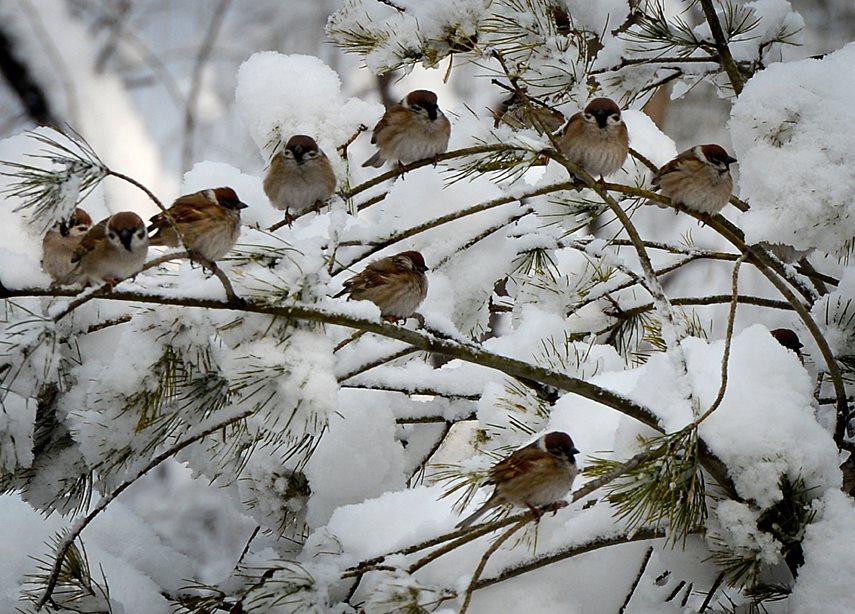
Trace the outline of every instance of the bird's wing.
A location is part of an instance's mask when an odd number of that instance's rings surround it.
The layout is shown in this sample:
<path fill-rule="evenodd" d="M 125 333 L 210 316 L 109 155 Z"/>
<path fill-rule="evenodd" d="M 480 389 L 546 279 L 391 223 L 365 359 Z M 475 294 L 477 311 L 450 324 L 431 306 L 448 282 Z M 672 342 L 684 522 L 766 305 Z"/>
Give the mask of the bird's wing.
<path fill-rule="evenodd" d="M 397 104 L 388 108 L 382 117 L 375 126 L 372 133 L 371 144 L 377 144 L 380 133 L 384 131 L 390 124 L 390 122 L 397 122 L 400 118 L 393 120 L 392 118 L 403 113 L 405 114 L 409 112 L 402 106 Z"/>
<path fill-rule="evenodd" d="M 79 262 L 84 256 L 97 248 L 99 244 L 103 243 L 106 239 L 106 229 L 109 218 L 105 218 L 89 230 L 80 241 L 73 254 L 71 260 L 74 263 Z"/>
<path fill-rule="evenodd" d="M 400 271 L 390 258 L 384 258 L 371 263 L 361 272 L 344 282 L 344 287 L 350 290 L 363 290 L 380 286 L 388 283 L 389 279 L 400 272 Z"/>
<path fill-rule="evenodd" d="M 202 220 L 206 220 L 221 213 L 220 208 L 202 196 L 201 198 L 198 193 L 181 197 L 175 201 L 168 211 L 169 215 L 176 224 L 193 224 Z M 162 212 L 152 217 L 150 221 L 153 229 L 161 228 L 170 226 L 169 220 L 166 214 Z"/>
<path fill-rule="evenodd" d="M 683 152 L 660 168 L 653 178 L 653 185 L 658 187 L 660 178 L 667 174 L 681 170 L 686 162 L 689 161 L 692 156 L 691 150 Z"/>
<path fill-rule="evenodd" d="M 523 474 L 530 473 L 535 466 L 540 464 L 553 462 L 550 456 L 546 455 L 538 449 L 535 442 L 516 451 L 509 456 L 492 467 L 489 474 L 489 482 L 507 482 Z"/>

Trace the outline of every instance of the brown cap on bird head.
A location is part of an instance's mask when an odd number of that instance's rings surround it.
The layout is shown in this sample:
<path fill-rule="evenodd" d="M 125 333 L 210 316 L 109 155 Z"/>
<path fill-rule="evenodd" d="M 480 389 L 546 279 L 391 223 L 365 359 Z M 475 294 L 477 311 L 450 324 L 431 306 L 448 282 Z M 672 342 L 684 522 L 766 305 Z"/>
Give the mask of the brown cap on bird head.
<path fill-rule="evenodd" d="M 312 137 L 305 135 L 295 135 L 290 138 L 285 146 L 286 150 L 291 151 L 296 159 L 300 160 L 306 152 L 318 150 L 317 142 Z"/>
<path fill-rule="evenodd" d="M 574 460 L 574 455 L 580 452 L 575 446 L 570 436 L 563 432 L 554 431 L 543 436 L 543 446 L 546 452 L 556 455 L 562 455 L 566 457 L 570 460 Z"/>
<path fill-rule="evenodd" d="M 395 257 L 409 260 L 412 264 L 413 269 L 420 272 L 425 272 L 428 270 L 424 258 L 420 252 L 416 251 L 406 251 L 395 255 Z"/>
<path fill-rule="evenodd" d="M 614 116 L 620 119 L 621 113 L 621 109 L 612 99 L 602 97 L 591 100 L 584 109 L 584 114 L 588 115 L 593 117 L 601 128 L 606 128 L 609 117 Z"/>
<path fill-rule="evenodd" d="M 793 351 L 797 354 L 801 356 L 801 350 L 803 346 L 795 332 L 790 329 L 781 328 L 770 331 L 771 335 L 784 347 Z"/>
<path fill-rule="evenodd" d="M 243 209 L 249 206 L 240 201 L 235 191 L 229 187 L 220 187 L 213 190 L 213 191 L 218 203 L 223 207 L 229 209 Z"/>
<path fill-rule="evenodd" d="M 704 144 L 700 148 L 704 156 L 711 162 L 725 166 L 737 162 L 735 158 L 731 157 L 724 148 L 716 144 Z"/>
<path fill-rule="evenodd" d="M 438 101 L 437 96 L 434 92 L 427 90 L 416 90 L 409 93 L 405 98 L 405 106 L 413 110 L 424 109 L 431 120 L 435 120 L 438 115 Z"/>

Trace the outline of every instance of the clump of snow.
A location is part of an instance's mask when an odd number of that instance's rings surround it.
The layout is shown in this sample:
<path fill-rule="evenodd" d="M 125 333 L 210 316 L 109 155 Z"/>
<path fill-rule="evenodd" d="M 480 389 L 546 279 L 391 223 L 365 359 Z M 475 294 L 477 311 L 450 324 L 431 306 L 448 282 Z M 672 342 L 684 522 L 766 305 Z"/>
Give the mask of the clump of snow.
<path fill-rule="evenodd" d="M 812 381 L 796 356 L 781 346 L 763 326 L 755 325 L 734 336 L 729 361 L 727 390 L 720 406 L 699 428 L 700 435 L 726 465 L 740 495 L 765 508 L 781 499 L 779 480 L 783 473 L 792 479 L 803 478 L 808 488 L 828 488 L 840 484 L 841 477 L 837 465 L 837 449 L 830 434 L 817 423 L 812 410 Z M 662 354 L 653 356 L 642 369 L 643 373 L 631 395 L 633 399 L 653 409 L 660 416 L 665 431 L 674 432 L 692 420 L 691 407 L 674 389 L 674 372 L 668 357 Z M 711 405 L 719 390 L 723 341 L 708 342 L 690 337 L 683 342 L 693 392 L 704 411 Z"/>
<path fill-rule="evenodd" d="M 851 188 L 855 181 L 855 157 L 851 145 L 855 137 L 855 111 L 851 103 L 855 96 L 855 42 L 819 60 L 809 59 L 771 66 L 755 75 L 748 83 L 734 105 L 731 116 L 730 130 L 740 171 L 740 196 L 748 201 L 751 208 L 742 218 L 740 225 L 751 243 L 762 241 L 788 244 L 800 249 L 817 248 L 829 253 L 839 253 L 855 236 L 855 194 Z"/>
<path fill-rule="evenodd" d="M 806 614 L 845 614 L 851 612 L 853 603 L 852 580 L 855 575 L 855 552 L 852 547 L 851 537 L 855 532 L 855 500 L 836 489 L 829 489 L 821 499 L 818 518 L 807 527 L 802 545 L 805 559 L 789 601 L 791 611 Z"/>
<path fill-rule="evenodd" d="M 341 92 L 341 82 L 337 74 L 316 56 L 287 55 L 269 51 L 255 54 L 242 64 L 238 72 L 236 98 L 238 112 L 256 145 L 269 156 L 281 141 L 283 145 L 293 134 L 304 134 L 314 137 L 335 166 L 339 157 L 334 149 L 351 137 L 360 124 L 373 125 L 383 112 L 379 105 L 364 102 L 356 98 L 345 98 Z"/>
<path fill-rule="evenodd" d="M 343 404 L 337 413 L 330 420 L 329 430 L 323 436 L 306 469 L 313 495 L 308 508 L 308 522 L 313 526 L 324 524 L 338 507 L 359 502 L 387 491 L 401 489 L 405 483 L 405 477 L 402 470 L 404 459 L 402 447 L 395 437 L 395 421 L 391 411 L 382 404 Z"/>

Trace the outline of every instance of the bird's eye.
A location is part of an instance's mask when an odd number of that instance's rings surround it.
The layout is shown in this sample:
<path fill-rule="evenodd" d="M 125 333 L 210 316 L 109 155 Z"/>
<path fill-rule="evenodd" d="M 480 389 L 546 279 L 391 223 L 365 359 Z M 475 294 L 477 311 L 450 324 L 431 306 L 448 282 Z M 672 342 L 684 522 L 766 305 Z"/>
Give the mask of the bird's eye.
<path fill-rule="evenodd" d="M 294 156 L 293 152 L 290 150 L 285 150 L 284 152 L 284 156 L 287 158 L 293 158 Z"/>
<path fill-rule="evenodd" d="M 613 114 L 609 116 L 608 121 L 613 124 L 619 124 L 621 120 L 621 116 L 618 114 Z"/>
<path fill-rule="evenodd" d="M 138 231 L 136 235 L 138 239 L 143 239 L 144 235 L 143 231 L 141 230 L 139 231 Z"/>
<path fill-rule="evenodd" d="M 109 234 L 108 232 L 108 238 L 111 240 L 115 240 L 117 237 L 115 233 L 114 232 L 110 232 Z"/>
<path fill-rule="evenodd" d="M 417 104 L 414 104 L 410 106 L 410 109 L 416 112 L 418 112 L 422 110 L 422 108 L 421 106 Z"/>
<path fill-rule="evenodd" d="M 594 116 L 590 113 L 585 112 L 584 114 L 583 112 L 583 117 L 585 121 L 591 122 L 595 121 L 595 120 Z"/>
<path fill-rule="evenodd" d="M 318 155 L 319 154 L 315 151 L 308 151 L 304 156 L 305 158 L 312 159 L 317 157 Z"/>

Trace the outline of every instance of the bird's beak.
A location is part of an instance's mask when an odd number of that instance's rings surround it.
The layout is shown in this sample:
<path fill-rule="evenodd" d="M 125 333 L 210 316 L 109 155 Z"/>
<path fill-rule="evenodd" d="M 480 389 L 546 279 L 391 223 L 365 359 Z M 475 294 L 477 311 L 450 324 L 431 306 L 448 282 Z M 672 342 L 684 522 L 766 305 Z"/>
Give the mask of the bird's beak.
<path fill-rule="evenodd" d="M 607 120 L 608 119 L 606 115 L 602 114 L 595 115 L 595 116 L 598 126 L 602 129 L 606 129 L 608 125 Z"/>
<path fill-rule="evenodd" d="M 737 159 L 734 158 L 729 156 L 725 159 L 726 164 L 728 164 L 729 165 L 737 162 Z"/>
<path fill-rule="evenodd" d="M 438 108 L 435 106 L 428 106 L 426 110 L 431 121 L 435 121 L 437 119 L 438 115 Z"/>
<path fill-rule="evenodd" d="M 580 451 L 574 447 L 571 448 L 571 453 L 575 455 L 580 453 Z"/>
<path fill-rule="evenodd" d="M 238 201 L 236 205 L 236 207 L 238 210 L 247 208 L 250 206 L 249 205 L 240 201 Z"/>

